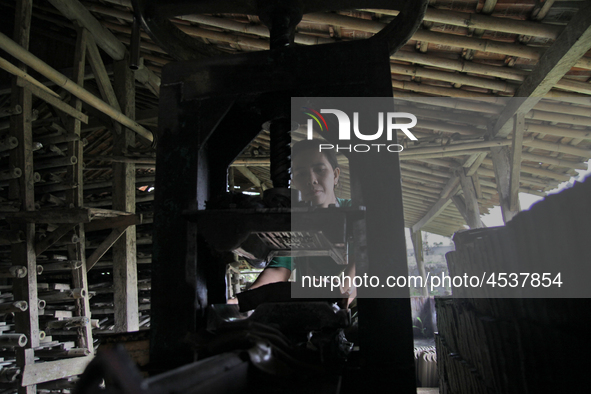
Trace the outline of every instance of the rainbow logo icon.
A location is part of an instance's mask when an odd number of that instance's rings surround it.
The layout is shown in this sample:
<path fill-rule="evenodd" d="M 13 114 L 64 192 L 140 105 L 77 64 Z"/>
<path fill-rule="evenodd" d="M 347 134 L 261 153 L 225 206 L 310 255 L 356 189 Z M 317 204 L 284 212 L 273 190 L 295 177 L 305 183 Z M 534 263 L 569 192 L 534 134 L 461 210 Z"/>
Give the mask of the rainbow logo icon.
<path fill-rule="evenodd" d="M 323 125 L 321 124 L 323 123 L 326 128 L 327 132 L 328 131 L 328 127 L 326 122 L 322 115 L 320 113 L 313 109 L 307 107 L 303 107 L 304 113 L 308 115 L 314 119 L 317 123 L 322 131 L 324 131 Z M 322 123 L 321 123 L 319 119 L 318 118 L 322 119 Z M 311 112 L 306 112 L 306 111 L 310 111 Z"/>

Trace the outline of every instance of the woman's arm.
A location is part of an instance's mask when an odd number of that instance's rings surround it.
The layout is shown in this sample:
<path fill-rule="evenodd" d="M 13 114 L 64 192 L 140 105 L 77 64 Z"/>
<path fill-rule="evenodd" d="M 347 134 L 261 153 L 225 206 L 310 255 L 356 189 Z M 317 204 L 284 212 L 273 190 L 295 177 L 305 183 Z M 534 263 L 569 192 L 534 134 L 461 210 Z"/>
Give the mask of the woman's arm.
<path fill-rule="evenodd" d="M 342 295 L 348 295 L 347 306 L 354 300 L 357 294 L 356 288 L 353 284 L 356 271 L 354 262 L 349 262 L 348 266 L 343 273 L 344 277 L 343 284 L 347 286 L 342 286 L 340 290 Z M 351 284 L 351 286 L 347 285 Z"/>
<path fill-rule="evenodd" d="M 253 284 L 249 289 L 253 289 L 270 283 L 283 282 L 287 282 L 291 275 L 291 270 L 287 268 L 281 267 L 268 267 L 263 270 L 259 275 Z"/>

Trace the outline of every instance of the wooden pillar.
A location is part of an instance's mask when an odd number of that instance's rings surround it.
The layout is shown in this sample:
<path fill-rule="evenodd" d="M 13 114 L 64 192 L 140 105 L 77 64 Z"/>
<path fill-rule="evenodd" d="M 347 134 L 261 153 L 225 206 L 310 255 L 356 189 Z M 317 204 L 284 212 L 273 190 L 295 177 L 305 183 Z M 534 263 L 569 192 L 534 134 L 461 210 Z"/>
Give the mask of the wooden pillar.
<path fill-rule="evenodd" d="M 505 146 L 500 147 L 491 147 L 491 154 L 496 181 L 498 194 L 504 222 L 506 223 L 512 219 L 519 211 L 519 205 L 517 202 L 517 209 L 511 209 L 511 157 L 509 147 Z"/>
<path fill-rule="evenodd" d="M 513 132 L 512 145 L 511 165 L 510 182 L 510 188 L 509 203 L 511 211 L 520 211 L 519 198 L 520 175 L 521 169 L 521 158 L 523 138 L 525 126 L 524 113 L 519 113 L 515 115 Z"/>
<path fill-rule="evenodd" d="M 415 256 L 420 276 L 421 275 L 423 283 L 425 282 L 427 277 L 426 272 L 423 255 L 423 251 L 422 232 L 419 230 L 415 232 L 411 231 L 411 237 L 415 254 Z M 427 298 L 429 295 L 428 287 L 424 286 L 421 289 L 422 295 Z"/>
<path fill-rule="evenodd" d="M 137 331 L 139 326 L 137 275 L 136 234 L 136 226 L 129 226 L 113 247 L 113 265 L 115 328 L 116 332 Z M 113 167 L 113 210 L 135 212 L 135 163 L 120 163 L 114 162 Z M 123 113 L 133 119 L 135 115 L 135 87 L 134 76 L 127 64 L 127 59 L 114 62 L 114 68 L 115 92 Z M 114 133 L 113 155 L 120 156 L 127 156 L 129 146 L 135 146 L 135 134 L 127 128 L 123 128 L 120 134 Z"/>
<path fill-rule="evenodd" d="M 35 225 L 27 223 L 19 224 L 13 223 L 12 230 L 23 231 L 25 242 L 14 244 L 11 251 L 13 264 L 27 267 L 28 274 L 25 278 L 13 279 L 13 292 L 15 301 L 26 301 L 29 306 L 27 310 L 16 314 L 15 319 L 15 331 L 26 335 L 28 340 L 26 346 L 22 348 L 16 347 L 16 358 L 18 367 L 22 370 L 27 366 L 34 364 L 34 348 L 39 346 L 39 332 L 36 266 L 35 241 Z M 18 139 L 18 145 L 10 154 L 10 168 L 20 168 L 23 176 L 10 182 L 9 198 L 20 202 L 21 211 L 35 211 L 34 194 L 34 182 L 32 136 L 32 96 L 29 90 L 18 87 L 15 76 L 12 86 L 11 106 L 21 105 L 22 113 L 11 116 L 10 135 Z M 32 9 L 32 0 L 18 0 L 16 3 L 14 41 L 28 50 Z M 36 384 L 24 387 L 19 387 L 18 394 L 36 394 Z M 18 65 L 25 72 L 26 66 Z"/>
<path fill-rule="evenodd" d="M 464 170 L 460 168 L 460 182 L 463 190 L 465 207 L 466 214 L 465 218 L 468 225 L 471 229 L 483 227 L 481 222 L 476 190 L 473 181 L 472 177 L 466 176 Z"/>
<path fill-rule="evenodd" d="M 91 317 L 89 302 L 86 263 L 85 236 L 84 224 L 80 224 L 73 230 L 79 238 L 79 243 L 68 246 L 68 257 L 72 260 L 82 261 L 81 267 L 72 271 L 74 288 L 86 289 L 86 295 L 76 301 L 76 308 L 75 312 L 77 316 Z M 78 208 L 83 206 L 83 144 L 81 140 L 68 142 L 68 153 L 77 158 L 77 164 L 68 167 L 67 178 L 75 187 L 66 191 L 66 202 L 69 206 Z M 84 85 L 84 78 L 87 42 L 89 32 L 83 28 L 79 28 L 74 58 L 74 63 L 72 80 L 80 86 Z M 88 349 L 92 355 L 94 351 L 90 321 L 85 326 L 78 329 L 78 347 Z M 80 136 L 81 130 L 81 121 L 70 116 L 67 121 L 68 133 Z M 82 106 L 82 101 L 74 97 L 70 105 L 80 112 Z"/>

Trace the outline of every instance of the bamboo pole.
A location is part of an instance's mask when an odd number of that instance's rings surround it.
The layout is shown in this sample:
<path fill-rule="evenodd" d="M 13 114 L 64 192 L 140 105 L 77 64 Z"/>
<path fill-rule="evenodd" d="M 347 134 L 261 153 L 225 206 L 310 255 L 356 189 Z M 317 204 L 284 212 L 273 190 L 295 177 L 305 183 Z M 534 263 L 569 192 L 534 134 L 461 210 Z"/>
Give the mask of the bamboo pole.
<path fill-rule="evenodd" d="M 425 22 L 426 21 L 464 27 L 471 29 L 479 29 L 503 32 L 520 35 L 527 35 L 551 39 L 556 39 L 563 28 L 559 26 L 506 18 L 502 18 L 474 13 L 468 13 L 432 8 L 428 8 L 424 18 Z M 399 11 L 394 10 L 374 9 L 361 9 L 365 11 L 394 16 L 398 15 Z"/>
<path fill-rule="evenodd" d="M 406 61 L 464 72 L 504 78 L 522 82 L 527 75 L 527 71 L 469 62 L 462 60 L 447 59 L 436 56 L 400 51 L 391 58 L 398 60 Z M 198 15 L 190 15 L 177 18 L 179 19 L 247 34 L 251 34 L 263 37 L 269 37 L 268 29 L 263 26 L 255 26 L 238 22 L 232 20 Z M 239 45 L 246 45 L 252 48 L 267 50 L 269 46 L 265 41 L 198 28 L 177 23 L 177 27 L 190 35 L 232 43 Z M 491 89 L 506 92 L 513 92 L 515 87 L 503 82 L 462 75 L 458 75 L 457 79 L 463 79 L 468 82 L 452 82 L 459 84 L 467 84 L 473 86 L 492 84 Z M 95 5 L 88 5 L 90 10 L 129 21 L 133 19 L 132 14 Z M 556 86 L 564 89 L 578 92 L 591 90 L 587 84 L 562 78 Z M 295 39 L 296 43 L 307 45 L 314 45 L 336 41 L 328 38 L 321 39 L 302 34 L 296 34 Z M 446 76 L 436 71 L 420 69 L 414 74 L 426 73 L 425 77 L 442 80 L 436 76 Z M 518 21 L 496 18 L 515 29 L 515 22 L 523 22 Z M 130 34 L 130 29 L 118 27 L 108 24 L 110 28 Z M 169 62 L 163 59 L 153 59 L 159 62 Z M 521 32 L 515 34 L 525 34 Z"/>
<path fill-rule="evenodd" d="M 410 157 L 416 155 L 427 153 L 444 152 L 461 151 L 502 146 L 507 146 L 511 144 L 511 140 L 507 139 L 502 140 L 484 141 L 481 142 L 465 143 L 442 146 L 433 147 L 409 148 L 402 151 L 399 155 L 401 156 L 406 156 Z M 525 145 L 526 140 L 529 142 L 533 139 L 523 139 Z"/>
<path fill-rule="evenodd" d="M 45 92 L 61 100 L 60 96 L 56 93 L 25 72 L 21 70 L 17 67 L 13 65 L 13 64 L 2 58 L 0 58 L 0 67 L 11 74 L 21 78 L 26 81 L 36 86 Z"/>
<path fill-rule="evenodd" d="M 150 141 L 153 141 L 153 136 L 151 132 L 107 104 L 57 71 L 35 56 L 17 44 L 4 34 L 0 33 L 0 47 L 13 56 L 37 71 L 56 84 L 82 100 L 93 107 Z"/>
<path fill-rule="evenodd" d="M 392 74 L 409 75 L 415 77 L 419 77 L 460 84 L 473 86 L 491 90 L 504 92 L 512 94 L 515 92 L 516 86 L 508 83 L 496 80 L 477 77 L 461 74 L 452 73 L 445 71 L 432 70 L 417 66 L 410 66 L 395 64 L 390 64 L 390 70 Z"/>
<path fill-rule="evenodd" d="M 411 40 L 418 41 L 426 41 L 432 43 L 493 53 L 524 58 L 534 60 L 539 60 L 544 49 L 489 40 L 466 37 L 424 30 L 419 30 L 412 36 Z M 387 24 L 380 22 L 350 17 L 336 14 L 322 13 L 312 13 L 304 15 L 303 20 L 312 22 L 338 26 L 342 27 L 376 34 Z M 582 58 L 576 62 L 575 67 L 587 69 L 591 69 L 591 59 Z"/>

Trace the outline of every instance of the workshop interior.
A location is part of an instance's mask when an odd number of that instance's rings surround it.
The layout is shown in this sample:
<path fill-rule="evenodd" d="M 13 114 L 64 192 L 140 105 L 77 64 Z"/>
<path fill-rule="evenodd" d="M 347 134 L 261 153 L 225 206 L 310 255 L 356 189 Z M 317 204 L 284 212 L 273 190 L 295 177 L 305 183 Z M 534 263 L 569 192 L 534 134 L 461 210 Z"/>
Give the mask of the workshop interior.
<path fill-rule="evenodd" d="M 1 0 L 0 9 L 0 389 L 2 393 L 146 394 L 185 393 L 534 393 L 580 391 L 589 366 L 587 328 L 591 323 L 588 285 L 591 181 L 584 181 L 591 157 L 591 1 L 517 0 L 314 0 Z M 343 206 L 316 207 L 293 186 L 292 147 L 312 138 L 335 149 L 339 172 L 334 193 Z M 380 294 L 359 286 L 356 295 L 296 287 L 320 257 L 333 273 L 353 268 L 357 276 L 406 277 L 415 273 L 425 286 L 393 286 Z M 388 130 L 387 150 L 370 151 L 369 137 L 357 131 L 375 127 L 364 113 L 358 114 L 360 101 L 376 113 L 415 118 L 411 133 L 395 121 Z M 296 264 L 289 281 L 249 288 L 272 260 L 280 256 Z M 427 286 L 428 277 L 481 278 L 485 286 Z M 345 147 L 332 103 L 350 114 L 355 131 Z M 428 233 L 452 238 L 448 247 L 428 245 Z M 541 201 L 522 211 L 520 195 L 538 196 Z M 503 224 L 487 227 L 482 218 L 493 211 Z"/>

